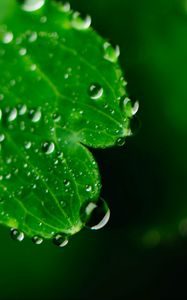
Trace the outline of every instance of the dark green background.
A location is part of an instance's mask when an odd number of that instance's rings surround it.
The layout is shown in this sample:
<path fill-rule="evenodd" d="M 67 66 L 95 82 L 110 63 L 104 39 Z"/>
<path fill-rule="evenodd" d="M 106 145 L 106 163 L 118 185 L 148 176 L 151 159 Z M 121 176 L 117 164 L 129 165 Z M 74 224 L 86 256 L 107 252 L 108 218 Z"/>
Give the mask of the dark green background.
<path fill-rule="evenodd" d="M 187 223 L 184 222 L 187 217 L 187 0 L 71 0 L 72 7 L 82 12 L 91 14 L 94 28 L 102 35 L 120 46 L 121 50 L 120 60 L 128 82 L 128 91 L 131 98 L 140 102 L 139 121 L 141 128 L 135 136 L 128 139 L 124 147 L 104 150 L 94 150 L 93 152 L 99 162 L 103 186 L 102 195 L 108 202 L 111 208 L 111 221 L 103 230 L 96 232 L 84 231 L 72 238 L 66 248 L 60 249 L 47 242 L 40 246 L 33 245 L 29 239 L 20 244 L 10 239 L 7 228 L 0 228 L 1 240 L 0 273 L 0 299 L 140 299 L 187 299 L 186 285 L 187 263 Z"/>

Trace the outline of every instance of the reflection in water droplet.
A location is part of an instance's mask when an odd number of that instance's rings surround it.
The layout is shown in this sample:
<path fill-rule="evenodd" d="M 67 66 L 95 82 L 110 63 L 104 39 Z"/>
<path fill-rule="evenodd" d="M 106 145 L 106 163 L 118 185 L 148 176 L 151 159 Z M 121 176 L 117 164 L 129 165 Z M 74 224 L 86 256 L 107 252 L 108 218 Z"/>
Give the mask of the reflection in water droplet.
<path fill-rule="evenodd" d="M 46 0 L 24 0 L 24 3 L 22 5 L 22 9 L 25 11 L 30 12 L 35 11 L 39 9 L 44 5 L 45 1 Z"/>
<path fill-rule="evenodd" d="M 89 88 L 89 96 L 92 98 L 90 99 L 96 100 L 102 97 L 103 93 L 103 89 L 100 85 L 96 83 L 97 84 L 92 84 Z"/>
<path fill-rule="evenodd" d="M 89 28 L 91 24 L 91 17 L 88 15 L 84 18 L 81 16 L 79 12 L 75 12 L 73 15 L 73 18 L 71 23 L 73 28 L 80 30 L 84 30 Z"/>
<path fill-rule="evenodd" d="M 39 245 L 43 243 L 43 238 L 39 236 L 35 236 L 32 238 L 32 242 L 37 245 Z"/>
<path fill-rule="evenodd" d="M 83 224 L 87 227 L 93 230 L 97 230 L 102 228 L 108 223 L 110 216 L 110 211 L 108 206 L 106 202 L 101 198 L 96 202 L 88 201 L 82 205 L 80 212 L 80 217 Z"/>
<path fill-rule="evenodd" d="M 105 42 L 103 46 L 104 50 L 104 58 L 109 61 L 114 63 L 115 62 L 116 62 L 120 54 L 120 50 L 119 46 L 116 46 L 114 49 L 111 44 L 107 42 Z"/>
<path fill-rule="evenodd" d="M 56 234 L 54 238 L 53 239 L 53 243 L 59 247 L 63 247 L 67 245 L 68 243 L 68 239 L 66 235 L 59 233 L 61 234 Z"/>
<path fill-rule="evenodd" d="M 44 142 L 42 146 L 42 150 L 46 153 L 45 154 L 49 155 L 49 154 L 53 153 L 53 152 L 55 148 L 55 146 L 53 142 Z"/>
<path fill-rule="evenodd" d="M 18 230 L 19 229 L 12 228 L 11 231 L 11 235 L 12 239 L 16 240 L 20 242 L 23 241 L 24 237 L 24 233 Z"/>

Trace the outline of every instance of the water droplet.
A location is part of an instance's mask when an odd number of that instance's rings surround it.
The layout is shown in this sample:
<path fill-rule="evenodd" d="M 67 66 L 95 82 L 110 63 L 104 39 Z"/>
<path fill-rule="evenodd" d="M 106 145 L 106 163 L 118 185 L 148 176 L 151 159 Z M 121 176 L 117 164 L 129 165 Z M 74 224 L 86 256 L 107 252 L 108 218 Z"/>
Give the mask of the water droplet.
<path fill-rule="evenodd" d="M 80 212 L 80 217 L 83 224 L 87 227 L 93 230 L 97 230 L 102 228 L 106 225 L 109 220 L 110 216 L 110 211 L 108 206 L 106 202 L 101 198 L 96 202 L 88 201 L 82 205 Z"/>
<path fill-rule="evenodd" d="M 7 122 L 11 122 L 14 121 L 17 117 L 17 109 L 15 108 L 13 108 L 10 112 L 7 119 L 9 121 Z"/>
<path fill-rule="evenodd" d="M 113 45 L 109 44 L 111 43 L 105 42 L 103 46 L 104 50 L 104 58 L 109 61 L 113 63 L 115 63 L 117 60 L 120 54 L 120 50 L 119 46 L 116 46 L 115 48 L 111 46 Z"/>
<path fill-rule="evenodd" d="M 61 118 L 61 117 L 58 113 L 54 113 L 52 116 L 52 117 L 55 122 L 59 122 Z"/>
<path fill-rule="evenodd" d="M 0 134 L 0 143 L 4 141 L 5 139 L 5 135 L 4 134 Z"/>
<path fill-rule="evenodd" d="M 120 137 L 122 138 L 118 138 L 116 142 L 116 146 L 123 146 L 124 145 L 126 140 L 125 137 Z"/>
<path fill-rule="evenodd" d="M 126 114 L 127 117 L 132 117 L 132 104 L 131 100 L 127 97 L 122 97 L 121 100 L 121 107 L 122 111 Z"/>
<path fill-rule="evenodd" d="M 75 12 L 72 17 L 72 21 L 71 23 L 73 28 L 80 30 L 84 30 L 89 28 L 91 24 L 91 18 L 88 14 L 86 17 L 82 17 L 80 13 L 79 12 Z"/>
<path fill-rule="evenodd" d="M 92 186 L 90 185 L 86 185 L 86 190 L 87 192 L 91 192 L 92 190 Z"/>
<path fill-rule="evenodd" d="M 35 11 L 39 9 L 44 5 L 45 1 L 46 0 L 24 0 L 24 3 L 22 5 L 22 9 L 25 11 L 30 12 Z"/>
<path fill-rule="evenodd" d="M 33 109 L 29 111 L 29 116 L 32 122 L 35 123 L 39 122 L 41 118 L 42 115 L 40 110 L 35 110 Z"/>
<path fill-rule="evenodd" d="M 25 149 L 27 149 L 27 150 L 31 148 L 32 143 L 29 141 L 27 141 L 27 143 L 26 141 L 24 145 Z"/>
<path fill-rule="evenodd" d="M 35 236 L 32 238 L 32 242 L 37 245 L 39 245 L 43 243 L 43 238 L 39 236 Z"/>
<path fill-rule="evenodd" d="M 27 110 L 27 106 L 25 104 L 23 105 L 19 105 L 18 110 L 19 115 L 24 115 L 25 114 Z"/>
<path fill-rule="evenodd" d="M 89 94 L 91 98 L 92 99 L 96 100 L 102 97 L 103 93 L 103 89 L 100 85 L 96 83 L 97 84 L 92 84 L 89 88 Z"/>
<path fill-rule="evenodd" d="M 40 19 L 40 22 L 44 24 L 45 23 L 47 22 L 47 17 L 46 16 L 42 16 Z"/>
<path fill-rule="evenodd" d="M 54 238 L 53 239 L 53 243 L 59 247 L 63 247 L 67 245 L 68 243 L 68 239 L 66 235 L 62 234 L 56 234 Z"/>
<path fill-rule="evenodd" d="M 138 112 L 139 108 L 139 103 L 140 102 L 136 101 L 133 106 L 132 109 L 132 115 L 134 115 Z"/>
<path fill-rule="evenodd" d="M 30 43 L 35 42 L 37 40 L 37 36 L 38 38 L 37 32 L 31 32 L 29 37 L 28 40 Z"/>
<path fill-rule="evenodd" d="M 70 185 L 70 181 L 66 180 L 64 180 L 64 184 L 66 187 Z"/>
<path fill-rule="evenodd" d="M 61 5 L 60 4 L 60 8 L 61 8 L 63 12 L 69 12 L 71 8 L 70 4 L 71 3 L 67 2 L 65 3 Z"/>
<path fill-rule="evenodd" d="M 3 36 L 3 40 L 2 40 L 4 44 L 10 44 L 8 43 L 12 42 L 13 38 L 13 33 L 11 32 L 6 32 Z"/>
<path fill-rule="evenodd" d="M 21 48 L 19 51 L 19 53 L 22 57 L 23 56 L 27 53 L 27 49 L 25 48 Z"/>
<path fill-rule="evenodd" d="M 24 233 L 18 230 L 19 229 L 12 228 L 11 231 L 11 235 L 12 239 L 16 240 L 20 242 L 23 241 L 24 237 Z"/>
<path fill-rule="evenodd" d="M 46 155 L 47 154 L 48 155 L 54 152 L 55 146 L 53 142 L 44 142 L 42 148 Z"/>

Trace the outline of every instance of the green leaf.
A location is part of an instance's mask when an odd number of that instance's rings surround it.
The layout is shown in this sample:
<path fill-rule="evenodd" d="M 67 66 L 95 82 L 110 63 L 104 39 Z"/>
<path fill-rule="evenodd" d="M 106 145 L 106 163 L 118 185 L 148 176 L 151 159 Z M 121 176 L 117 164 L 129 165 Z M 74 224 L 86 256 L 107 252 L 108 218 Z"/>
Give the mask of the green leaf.
<path fill-rule="evenodd" d="M 70 9 L 68 4 L 64 5 L 50 1 L 29 1 L 21 2 L 11 1 L 14 8 L 10 18 L 9 10 L 1 17 L 0 32 L 0 158 L 0 223 L 15 228 L 31 237 L 39 236 L 48 239 L 53 238 L 55 234 L 62 233 L 69 235 L 75 234 L 89 221 L 99 198 L 101 185 L 98 167 L 92 155 L 86 147 L 103 148 L 124 143 L 124 138 L 130 134 L 129 121 L 133 114 L 133 110 L 128 98 L 126 98 L 125 84 L 118 62 L 119 51 L 118 47 L 114 48 L 91 29 L 90 24 L 91 20 L 89 16 L 84 19 Z M 84 206 L 88 218 L 81 218 L 80 211 Z M 13 235 L 21 239 L 17 231 L 13 231 Z M 86 204 L 92 202 L 92 207 Z M 102 204 L 105 209 L 107 204 Z M 1 4 L 6 1 L 0 0 Z"/>

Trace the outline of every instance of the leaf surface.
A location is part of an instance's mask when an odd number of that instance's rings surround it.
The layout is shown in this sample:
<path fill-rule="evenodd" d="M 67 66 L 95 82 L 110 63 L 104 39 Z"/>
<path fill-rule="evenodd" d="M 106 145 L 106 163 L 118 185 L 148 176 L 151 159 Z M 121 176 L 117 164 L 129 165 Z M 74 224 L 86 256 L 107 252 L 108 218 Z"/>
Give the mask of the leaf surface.
<path fill-rule="evenodd" d="M 127 105 L 122 108 L 119 100 L 126 97 L 125 85 L 118 62 L 118 48 L 115 49 L 90 28 L 91 19 L 87 16 L 84 20 L 70 9 L 68 5 L 64 5 L 50 1 L 37 6 L 32 4 L 40 1 L 26 1 L 21 4 L 15 1 L 10 1 L 11 9 L 5 11 L 0 18 L 0 169 L 0 223 L 18 229 L 31 237 L 38 235 L 44 238 L 51 238 L 56 234 L 60 232 L 71 235 L 79 231 L 84 225 L 80 218 L 80 210 L 83 204 L 88 200 L 96 203 L 99 198 L 101 185 L 98 167 L 92 155 L 86 147 L 103 148 L 122 143 L 123 139 L 129 134 L 129 120 L 132 115 L 131 109 L 127 109 Z M 2 6 L 4 1 L 0 0 Z"/>

